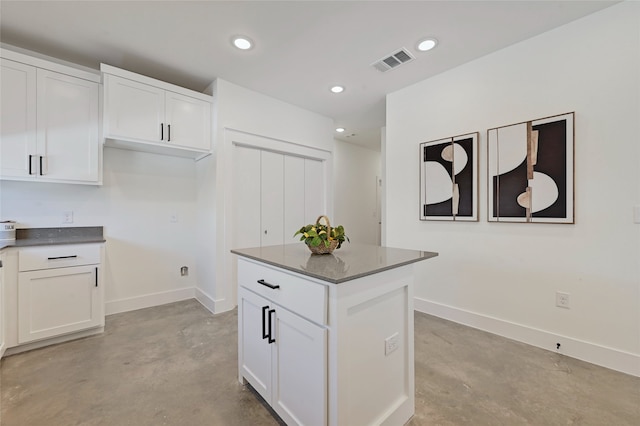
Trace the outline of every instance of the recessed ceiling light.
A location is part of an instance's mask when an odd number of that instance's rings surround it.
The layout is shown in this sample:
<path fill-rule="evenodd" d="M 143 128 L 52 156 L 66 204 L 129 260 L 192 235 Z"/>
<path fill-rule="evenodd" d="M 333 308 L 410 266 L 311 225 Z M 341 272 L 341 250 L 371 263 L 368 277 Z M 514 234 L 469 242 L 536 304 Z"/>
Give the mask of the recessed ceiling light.
<path fill-rule="evenodd" d="M 337 85 L 330 88 L 330 91 L 337 94 L 342 92 L 346 89 L 343 86 Z"/>
<path fill-rule="evenodd" d="M 341 127 L 339 127 L 335 129 L 336 132 L 341 133 L 345 131 L 345 129 Z"/>
<path fill-rule="evenodd" d="M 252 48 L 253 46 L 253 42 L 248 37 L 244 36 L 234 36 L 232 39 L 232 44 L 237 48 L 241 50 L 247 50 Z"/>
<path fill-rule="evenodd" d="M 418 50 L 423 52 L 428 51 L 432 49 L 436 46 L 438 42 L 436 39 L 432 38 L 428 38 L 422 40 L 418 42 L 417 47 Z"/>

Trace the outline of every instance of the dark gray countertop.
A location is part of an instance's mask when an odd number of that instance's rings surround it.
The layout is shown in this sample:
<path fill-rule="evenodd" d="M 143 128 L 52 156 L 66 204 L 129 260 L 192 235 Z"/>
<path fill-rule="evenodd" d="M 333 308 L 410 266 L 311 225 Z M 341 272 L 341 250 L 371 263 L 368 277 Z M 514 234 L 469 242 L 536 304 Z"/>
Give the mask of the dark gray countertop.
<path fill-rule="evenodd" d="M 89 243 L 97 243 L 104 242 L 103 231 L 103 227 L 71 227 L 49 228 L 32 228 L 16 229 L 16 239 L 13 241 L 0 241 L 0 249 L 11 247 L 25 247 L 43 245 L 78 244 Z"/>
<path fill-rule="evenodd" d="M 387 270 L 435 257 L 439 253 L 351 243 L 344 243 L 340 250 L 336 250 L 330 255 L 313 255 L 303 243 L 230 250 L 235 254 L 271 265 L 336 284 L 370 275 Z"/>

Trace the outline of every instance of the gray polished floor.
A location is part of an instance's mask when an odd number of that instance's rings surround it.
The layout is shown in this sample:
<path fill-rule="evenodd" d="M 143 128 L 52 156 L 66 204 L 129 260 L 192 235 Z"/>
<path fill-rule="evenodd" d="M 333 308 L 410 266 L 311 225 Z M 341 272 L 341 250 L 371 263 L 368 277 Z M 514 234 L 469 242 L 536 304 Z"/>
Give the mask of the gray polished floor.
<path fill-rule="evenodd" d="M 275 425 L 279 423 L 252 391 L 237 382 L 237 317 L 235 311 L 213 316 L 196 301 L 191 300 L 142 310 L 109 316 L 104 334 L 8 357 L 2 360 L 0 380 L 1 396 L 0 425 L 9 426 L 105 425 Z M 409 425 L 640 425 L 640 378 L 619 373 L 416 312 L 415 320 L 416 380 L 416 413 Z"/>

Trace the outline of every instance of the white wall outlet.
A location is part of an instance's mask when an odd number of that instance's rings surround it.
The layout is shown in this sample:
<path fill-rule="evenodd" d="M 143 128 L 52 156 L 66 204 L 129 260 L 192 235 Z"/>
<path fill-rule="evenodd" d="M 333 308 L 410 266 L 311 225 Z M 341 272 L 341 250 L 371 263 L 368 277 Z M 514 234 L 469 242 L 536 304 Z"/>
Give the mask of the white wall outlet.
<path fill-rule="evenodd" d="M 399 343 L 399 333 L 397 332 L 392 335 L 386 338 L 385 341 L 385 356 L 389 355 L 393 352 L 398 349 Z"/>
<path fill-rule="evenodd" d="M 64 212 L 63 213 L 63 223 L 72 223 L 74 222 L 74 218 L 73 211 L 66 211 Z"/>
<path fill-rule="evenodd" d="M 178 221 L 178 217 L 177 213 L 171 213 L 169 219 L 171 223 L 177 223 Z"/>
<path fill-rule="evenodd" d="M 557 291 L 556 294 L 556 306 L 561 308 L 570 309 L 570 294 L 568 293 Z"/>

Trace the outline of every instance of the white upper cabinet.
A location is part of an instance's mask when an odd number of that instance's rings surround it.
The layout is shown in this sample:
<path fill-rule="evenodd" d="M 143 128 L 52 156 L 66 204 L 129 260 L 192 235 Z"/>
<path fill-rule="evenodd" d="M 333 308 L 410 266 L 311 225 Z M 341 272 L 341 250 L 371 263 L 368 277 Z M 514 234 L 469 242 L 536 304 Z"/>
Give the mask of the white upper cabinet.
<path fill-rule="evenodd" d="M 29 177 L 29 164 L 30 156 L 36 154 L 36 68 L 25 64 L 4 59 L 0 59 L 0 80 L 1 84 L 0 109 L 0 147 L 2 155 L 0 157 L 0 175 L 4 178 L 22 178 Z"/>
<path fill-rule="evenodd" d="M 144 141 L 162 141 L 161 133 L 164 119 L 164 90 L 148 85 L 106 74 L 104 78 L 105 89 L 105 117 L 104 124 L 105 136 L 116 139 L 123 138 Z"/>
<path fill-rule="evenodd" d="M 99 110 L 100 96 L 98 75 L 23 54 L 1 49 L 1 75 L 0 150 L 2 154 L 0 162 L 0 178 L 8 180 L 20 180 L 91 184 L 101 184 L 101 156 L 99 134 Z"/>
<path fill-rule="evenodd" d="M 104 133 L 106 146 L 186 157 L 200 158 L 209 154 L 211 149 L 212 125 L 211 115 L 212 111 L 212 97 L 140 75 L 102 64 L 101 69 L 104 74 L 105 97 L 104 112 Z"/>
<path fill-rule="evenodd" d="M 38 152 L 42 155 L 42 160 L 38 165 L 40 178 L 51 180 L 66 181 L 99 182 L 100 143 L 99 138 L 99 85 L 93 82 L 38 68 L 37 73 L 38 98 L 37 103 L 38 118 L 37 135 Z"/>
<path fill-rule="evenodd" d="M 209 151 L 211 147 L 211 104 L 207 102 L 188 96 L 182 95 L 178 93 L 166 92 L 166 105 L 165 105 L 167 128 L 167 141 L 174 144 L 187 147 Z"/>

